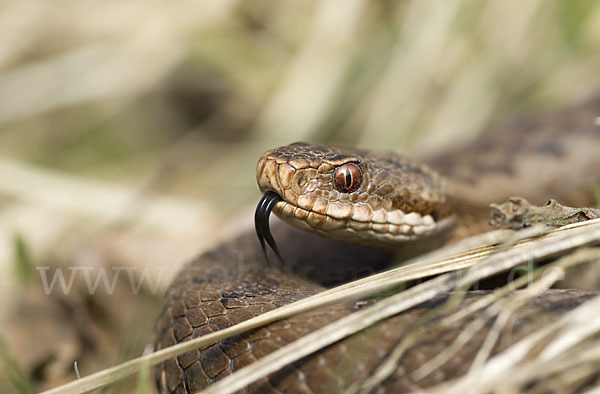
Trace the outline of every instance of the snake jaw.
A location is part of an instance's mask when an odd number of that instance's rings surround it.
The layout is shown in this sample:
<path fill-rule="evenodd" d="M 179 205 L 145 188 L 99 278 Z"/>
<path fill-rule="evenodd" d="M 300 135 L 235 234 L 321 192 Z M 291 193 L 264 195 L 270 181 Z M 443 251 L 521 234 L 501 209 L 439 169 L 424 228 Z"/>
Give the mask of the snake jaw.
<path fill-rule="evenodd" d="M 277 202 L 282 201 L 282 198 L 275 192 L 270 191 L 265 193 L 259 202 L 256 209 L 254 218 L 255 222 L 255 230 L 265 256 L 267 259 L 266 243 L 270 246 L 277 256 L 282 260 L 280 253 L 270 230 L 269 221 L 270 214 Z"/>

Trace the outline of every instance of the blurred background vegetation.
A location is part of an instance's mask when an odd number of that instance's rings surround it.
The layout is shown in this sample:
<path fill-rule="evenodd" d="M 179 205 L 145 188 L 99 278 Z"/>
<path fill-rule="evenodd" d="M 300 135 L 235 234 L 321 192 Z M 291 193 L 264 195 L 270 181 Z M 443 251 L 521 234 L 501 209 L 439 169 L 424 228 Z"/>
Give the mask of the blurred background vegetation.
<path fill-rule="evenodd" d="M 0 338 L 7 346 L 0 354 L 0 391 L 14 391 L 21 385 L 42 388 L 73 378 L 72 361 L 77 359 L 85 374 L 140 353 L 152 324 L 129 345 L 121 345 L 133 327 L 141 326 L 128 312 L 115 313 L 111 306 L 124 305 L 150 321 L 157 307 L 156 294 L 149 292 L 147 309 L 139 309 L 139 297 L 77 298 L 58 296 L 52 298 L 66 316 L 60 323 L 76 327 L 63 343 L 50 336 L 44 339 L 49 350 L 30 341 L 41 327 L 48 331 L 57 315 L 34 315 L 17 324 L 14 316 L 33 305 L 48 312 L 47 297 L 31 298 L 41 279 L 35 266 L 168 267 L 160 288 L 187 258 L 251 224 L 251 211 L 258 198 L 254 177 L 256 159 L 266 149 L 296 141 L 323 142 L 393 150 L 416 156 L 430 155 L 471 140 L 491 124 L 508 117 L 530 115 L 577 103 L 598 91 L 600 81 L 600 3 L 592 0 L 475 1 L 255 0 L 102 1 L 96 0 L 1 0 L 0 4 Z M 116 350 L 89 356 L 100 344 L 111 344 Z M 82 329 L 81 324 L 103 328 Z"/>

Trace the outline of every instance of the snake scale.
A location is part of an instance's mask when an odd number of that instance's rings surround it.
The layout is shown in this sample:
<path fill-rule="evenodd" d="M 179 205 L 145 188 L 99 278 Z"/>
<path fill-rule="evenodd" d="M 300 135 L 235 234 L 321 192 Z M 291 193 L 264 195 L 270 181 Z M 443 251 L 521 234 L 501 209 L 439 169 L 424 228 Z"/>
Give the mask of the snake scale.
<path fill-rule="evenodd" d="M 278 307 L 317 293 L 330 286 L 380 271 L 388 264 L 391 250 L 409 251 L 426 249 L 487 230 L 488 204 L 518 194 L 537 204 L 551 197 L 571 206 L 593 206 L 592 185 L 600 183 L 600 127 L 596 124 L 600 111 L 600 97 L 578 106 L 551 113 L 540 118 L 520 120 L 492 129 L 472 144 L 433 158 L 424 166 L 391 154 L 375 154 L 365 151 L 294 144 L 269 151 L 260 158 L 257 170 L 258 186 L 265 195 L 257 212 L 257 229 L 269 244 L 268 215 L 270 209 L 292 225 L 276 222 L 273 231 L 282 259 L 266 259 L 254 232 L 245 233 L 196 258 L 175 279 L 168 292 L 164 309 L 157 323 L 156 349 L 162 348 L 225 328 Z M 414 324 L 434 306 L 444 301 L 442 297 L 390 318 L 291 365 L 251 385 L 245 392 L 325 393 L 340 392 L 370 376 Z M 159 392 L 188 393 L 195 392 L 302 336 L 360 308 L 359 302 L 332 306 L 301 314 L 188 353 L 160 364 L 155 374 Z M 454 340 L 466 323 L 457 326 L 432 328 L 399 359 L 394 371 L 377 387 L 377 392 L 407 392 L 434 385 L 466 373 L 490 327 L 484 327 L 447 362 L 425 377 L 415 380 L 410 373 L 444 349 Z M 509 333 L 503 335 L 493 352 L 499 351 L 593 296 L 594 292 L 575 290 L 549 290 L 519 310 Z M 481 296 L 481 292 L 469 292 L 465 302 L 471 302 Z"/>

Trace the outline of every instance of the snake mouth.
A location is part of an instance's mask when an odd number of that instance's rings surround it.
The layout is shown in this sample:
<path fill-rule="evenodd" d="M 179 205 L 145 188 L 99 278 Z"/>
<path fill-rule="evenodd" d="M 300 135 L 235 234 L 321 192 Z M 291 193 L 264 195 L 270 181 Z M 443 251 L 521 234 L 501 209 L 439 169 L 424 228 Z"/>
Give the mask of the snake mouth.
<path fill-rule="evenodd" d="M 265 256 L 267 256 L 266 245 L 267 243 L 281 260 L 282 258 L 270 230 L 269 219 L 274 206 L 279 202 L 283 200 L 277 193 L 268 190 L 259 201 L 256 209 L 254 218 L 255 224 L 255 230 Z"/>
<path fill-rule="evenodd" d="M 414 212 L 405 213 L 399 210 L 388 212 L 380 209 L 368 215 L 361 215 L 360 210 L 348 208 L 349 204 L 340 204 L 336 202 L 328 204 L 329 209 L 322 213 L 306 209 L 283 200 L 274 205 L 273 210 L 282 220 L 297 227 L 322 235 L 345 241 L 370 245 L 380 245 L 386 248 L 426 237 L 447 231 L 455 221 L 454 215 L 437 218 L 435 213 L 425 214 Z"/>

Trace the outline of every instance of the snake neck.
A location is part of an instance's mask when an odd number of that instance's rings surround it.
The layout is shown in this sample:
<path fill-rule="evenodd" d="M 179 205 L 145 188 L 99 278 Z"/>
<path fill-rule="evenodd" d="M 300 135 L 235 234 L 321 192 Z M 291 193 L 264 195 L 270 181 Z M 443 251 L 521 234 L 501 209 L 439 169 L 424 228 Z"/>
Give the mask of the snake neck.
<path fill-rule="evenodd" d="M 565 109 L 540 118 L 513 121 L 490 130 L 476 142 L 428 160 L 430 166 L 446 177 L 448 192 L 459 217 L 453 238 L 457 239 L 492 229 L 489 225 L 489 204 L 502 202 L 513 196 L 520 196 L 539 206 L 551 198 L 571 206 L 594 206 L 598 204 L 594 197 L 594 192 L 600 185 L 600 126 L 596 123 L 600 112 L 600 97 L 579 106 Z"/>

